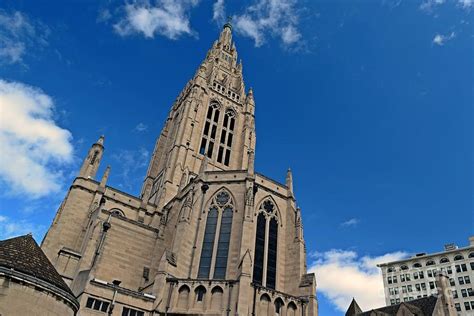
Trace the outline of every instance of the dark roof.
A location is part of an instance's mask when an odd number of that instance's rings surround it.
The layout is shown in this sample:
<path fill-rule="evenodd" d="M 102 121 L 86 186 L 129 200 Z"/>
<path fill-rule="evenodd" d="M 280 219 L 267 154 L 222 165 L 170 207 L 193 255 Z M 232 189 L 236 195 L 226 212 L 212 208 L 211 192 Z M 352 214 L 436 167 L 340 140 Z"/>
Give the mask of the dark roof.
<path fill-rule="evenodd" d="M 0 266 L 17 271 L 47 282 L 71 294 L 72 292 L 38 245 L 31 235 L 26 235 L 0 241 Z"/>
<path fill-rule="evenodd" d="M 354 298 L 353 299 L 345 315 L 348 316 L 358 315 L 358 314 L 362 313 L 362 311 L 361 309 Z"/>
<path fill-rule="evenodd" d="M 437 296 L 430 296 L 426 297 L 394 305 L 384 307 L 361 313 L 356 315 L 360 316 L 369 315 L 372 311 L 376 311 L 385 313 L 389 315 L 395 315 L 402 304 L 404 304 L 409 309 L 413 312 L 419 313 L 420 310 L 423 315 L 427 316 L 433 314 L 434 309 L 437 302 Z"/>

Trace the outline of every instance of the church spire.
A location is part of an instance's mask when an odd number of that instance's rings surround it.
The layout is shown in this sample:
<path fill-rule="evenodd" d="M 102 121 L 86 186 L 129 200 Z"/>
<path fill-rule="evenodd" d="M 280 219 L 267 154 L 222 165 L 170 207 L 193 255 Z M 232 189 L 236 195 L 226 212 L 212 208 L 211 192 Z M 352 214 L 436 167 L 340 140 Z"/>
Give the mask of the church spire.
<path fill-rule="evenodd" d="M 102 134 L 99 138 L 91 147 L 86 158 L 84 160 L 79 173 L 78 177 L 86 178 L 90 178 L 94 179 L 98 170 L 100 163 L 104 150 L 104 137 Z"/>

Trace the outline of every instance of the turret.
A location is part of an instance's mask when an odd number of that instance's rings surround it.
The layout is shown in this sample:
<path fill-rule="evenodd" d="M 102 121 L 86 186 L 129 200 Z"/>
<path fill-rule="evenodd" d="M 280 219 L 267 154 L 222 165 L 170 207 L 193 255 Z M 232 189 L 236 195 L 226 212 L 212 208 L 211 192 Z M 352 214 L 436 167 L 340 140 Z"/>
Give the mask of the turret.
<path fill-rule="evenodd" d="M 84 160 L 81 168 L 79 172 L 78 177 L 94 179 L 98 170 L 102 156 L 103 156 L 104 148 L 103 144 L 104 142 L 104 136 L 102 135 L 91 147 L 86 158 Z"/>

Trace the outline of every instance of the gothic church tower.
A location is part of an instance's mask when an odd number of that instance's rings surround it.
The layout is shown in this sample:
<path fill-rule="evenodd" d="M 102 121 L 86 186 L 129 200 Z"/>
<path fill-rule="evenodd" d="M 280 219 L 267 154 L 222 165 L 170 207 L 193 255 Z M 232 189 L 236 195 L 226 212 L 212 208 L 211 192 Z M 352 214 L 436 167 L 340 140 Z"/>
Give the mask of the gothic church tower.
<path fill-rule="evenodd" d="M 314 274 L 307 274 L 305 245 L 300 209 L 296 206 L 292 173 L 288 169 L 285 185 L 253 171 L 256 139 L 254 115 L 255 105 L 252 89 L 246 92 L 242 75 L 242 63 L 238 61 L 230 23 L 226 24 L 194 76 L 186 85 L 173 104 L 156 143 L 139 198 L 106 185 L 111 168 L 107 169 L 99 182 L 94 179 L 104 150 L 103 137 L 93 145 L 43 241 L 42 248 L 81 303 L 80 315 L 95 315 L 102 313 L 117 315 L 317 315 L 316 284 Z"/>

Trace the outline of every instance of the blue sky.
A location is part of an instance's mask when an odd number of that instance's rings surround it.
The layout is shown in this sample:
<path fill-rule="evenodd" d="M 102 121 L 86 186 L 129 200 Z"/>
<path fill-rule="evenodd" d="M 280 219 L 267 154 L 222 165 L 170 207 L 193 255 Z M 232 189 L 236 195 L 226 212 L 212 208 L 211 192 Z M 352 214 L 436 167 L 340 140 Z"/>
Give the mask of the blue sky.
<path fill-rule="evenodd" d="M 32 231 L 37 240 L 41 240 L 91 144 L 104 133 L 106 151 L 99 174 L 109 164 L 112 168 L 109 184 L 134 194 L 138 193 L 154 143 L 171 104 L 204 57 L 227 15 L 233 16 L 234 36 L 239 54 L 243 61 L 246 86 L 255 88 L 257 133 L 256 167 L 259 172 L 283 182 L 287 168 L 292 167 L 298 204 L 302 208 L 309 267 L 317 273 L 321 315 L 339 315 L 354 295 L 365 310 L 382 304 L 381 280 L 374 266 L 376 262 L 395 259 L 417 252 L 438 252 L 446 242 L 466 245 L 468 236 L 473 234 L 473 188 L 474 0 L 424 0 L 304 1 L 290 0 L 268 1 L 162 1 L 150 3 L 127 1 L 6 1 L 0 4 L 0 239 Z"/>

